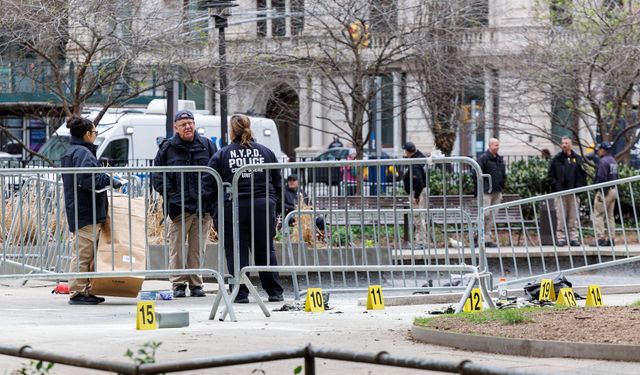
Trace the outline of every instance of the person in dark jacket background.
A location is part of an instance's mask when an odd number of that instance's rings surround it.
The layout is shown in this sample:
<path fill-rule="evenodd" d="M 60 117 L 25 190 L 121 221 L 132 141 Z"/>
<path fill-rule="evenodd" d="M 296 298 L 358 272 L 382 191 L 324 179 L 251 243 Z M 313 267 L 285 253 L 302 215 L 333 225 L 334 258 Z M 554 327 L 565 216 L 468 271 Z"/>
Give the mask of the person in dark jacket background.
<path fill-rule="evenodd" d="M 548 179 L 553 192 L 557 192 L 585 186 L 586 182 L 586 174 L 583 165 L 583 159 L 576 153 L 572 149 L 572 140 L 568 137 L 562 137 L 561 142 L 561 146 L 562 150 L 554 156 L 549 165 Z M 578 237 L 577 222 L 579 202 L 579 198 L 573 194 L 556 197 L 555 204 L 555 210 L 557 219 L 556 234 L 556 246 L 566 246 L 569 239 L 570 246 L 580 246 L 580 242 Z M 567 228 L 569 232 L 568 239 L 565 229 Z"/>
<path fill-rule="evenodd" d="M 240 176 L 238 182 L 238 200 L 239 208 L 237 224 L 242 230 L 239 240 L 240 270 L 249 264 L 249 253 L 253 252 L 256 265 L 277 265 L 277 261 L 273 239 L 275 235 L 275 208 L 281 194 L 282 185 L 280 169 L 256 169 L 250 172 L 245 170 Z M 277 159 L 273 151 L 254 141 L 249 117 L 242 115 L 233 115 L 230 121 L 229 132 L 232 143 L 218 151 L 210 161 L 209 166 L 218 172 L 225 183 L 232 183 L 235 173 L 244 165 L 255 164 L 278 163 Z M 224 244 L 228 271 L 235 276 L 232 202 L 227 195 L 224 207 Z M 270 302 L 283 301 L 283 290 L 279 281 L 279 274 L 274 272 L 259 272 L 261 284 L 268 294 Z M 248 303 L 248 288 L 242 284 L 234 302 L 239 303 Z M 253 242 L 254 248 L 250 249 Z M 212 194 L 216 194 L 215 189 Z"/>
<path fill-rule="evenodd" d="M 328 149 L 344 147 L 338 136 L 336 135 L 334 135 L 332 143 L 329 144 Z"/>
<path fill-rule="evenodd" d="M 506 168 L 502 156 L 498 154 L 500 145 L 499 139 L 491 138 L 488 143 L 488 149 L 478 158 L 478 162 L 483 174 L 489 174 L 491 181 L 484 181 L 483 186 L 483 206 L 485 207 L 501 203 L 506 179 Z M 495 247 L 497 246 L 495 233 L 492 230 L 494 226 L 490 212 L 485 214 L 484 220 L 485 234 L 485 247 Z"/>
<path fill-rule="evenodd" d="M 604 188 L 597 191 L 594 200 L 595 219 L 596 231 L 596 242 L 590 246 L 615 246 L 615 226 L 614 211 L 617 195 L 617 188 L 614 186 Z M 599 161 L 596 168 L 596 174 L 593 183 L 596 184 L 612 181 L 618 179 L 618 166 L 616 160 L 611 154 L 611 150 L 612 146 L 607 142 L 602 142 L 596 149 L 599 157 Z M 605 218 L 607 222 L 608 230 L 605 226 Z"/>
<path fill-rule="evenodd" d="M 283 200 L 284 206 L 284 220 L 289 213 L 297 209 L 301 197 L 305 205 L 309 206 L 311 202 L 309 200 L 307 193 L 299 187 L 298 175 L 292 174 L 287 177 L 287 185 L 284 190 Z M 321 241 L 324 240 L 325 221 L 322 216 L 317 216 L 315 220 L 315 224 L 318 231 L 317 236 Z M 295 221 L 295 216 L 290 219 L 287 225 L 294 225 Z"/>
<path fill-rule="evenodd" d="M 403 177 L 404 190 L 412 197 L 414 206 L 419 209 L 426 209 L 427 201 L 426 176 L 424 163 L 417 163 L 411 165 Z M 419 246 L 426 246 L 427 239 L 427 235 L 424 217 L 425 213 L 418 213 L 413 215 L 414 217 L 415 235 L 416 233 L 415 243 Z M 415 144 L 411 142 L 408 142 L 403 146 L 405 158 L 423 158 L 426 156 L 419 150 L 417 150 Z"/>
<path fill-rule="evenodd" d="M 192 269 L 201 268 L 201 262 L 217 201 L 214 197 L 210 197 L 211 183 L 206 174 L 200 173 L 190 173 L 172 172 L 170 173 L 153 173 L 152 178 L 154 189 L 163 196 L 165 209 L 170 219 L 168 232 L 170 251 L 170 269 Z M 160 146 L 154 162 L 154 166 L 206 166 L 216 150 L 214 144 L 208 139 L 197 134 L 193 113 L 187 110 L 181 110 L 175 116 L 173 125 L 175 133 L 173 137 L 164 141 Z M 186 297 L 187 283 L 192 297 L 205 297 L 202 287 L 203 281 L 201 275 L 180 275 L 170 277 L 175 298 Z M 185 245 L 187 247 L 186 259 L 183 259 Z"/>
<path fill-rule="evenodd" d="M 70 265 L 70 272 L 92 272 L 94 267 L 94 248 L 97 244 L 101 229 L 101 225 L 106 219 L 108 203 L 106 191 L 96 193 L 110 185 L 117 189 L 122 185 L 119 181 L 112 181 L 109 176 L 103 173 L 83 173 L 81 174 L 62 174 L 64 191 L 66 215 L 70 231 L 76 234 L 76 240 Z M 66 122 L 71 134 L 70 146 L 61 159 L 61 167 L 66 168 L 98 168 L 99 164 L 96 158 L 96 152 L 97 148 L 94 144 L 98 133 L 94 125 L 90 120 L 79 117 L 72 117 Z M 98 297 L 91 294 L 91 286 L 90 279 L 69 279 L 70 305 L 93 305 L 104 302 L 104 298 Z"/>

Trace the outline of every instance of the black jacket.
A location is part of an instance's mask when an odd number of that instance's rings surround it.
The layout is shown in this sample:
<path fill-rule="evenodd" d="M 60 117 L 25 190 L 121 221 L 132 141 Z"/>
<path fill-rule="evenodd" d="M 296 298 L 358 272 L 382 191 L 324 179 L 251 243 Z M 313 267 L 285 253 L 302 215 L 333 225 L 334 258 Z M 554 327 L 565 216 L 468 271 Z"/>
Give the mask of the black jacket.
<path fill-rule="evenodd" d="M 295 210 L 298 203 L 298 195 L 302 193 L 303 199 L 305 204 L 309 205 L 309 199 L 307 193 L 300 189 L 291 189 L 287 186 L 284 190 L 284 196 L 283 194 L 284 202 L 285 216 L 290 212 Z"/>
<path fill-rule="evenodd" d="M 406 172 L 403 178 L 404 187 L 405 191 L 409 194 L 412 186 L 413 188 L 414 199 L 418 199 L 422 191 L 426 186 L 426 175 L 424 167 L 424 164 L 411 164 L 411 169 Z M 411 158 L 424 158 L 425 156 L 418 149 Z"/>
<path fill-rule="evenodd" d="M 550 163 L 548 174 L 549 183 L 553 191 L 556 192 L 581 187 L 586 185 L 586 174 L 583 167 L 583 159 L 572 150 L 571 154 L 568 156 L 562 151 L 554 156 Z"/>
<path fill-rule="evenodd" d="M 503 191 L 504 189 L 506 178 L 506 169 L 502 155 L 493 156 L 488 150 L 478 158 L 478 162 L 483 174 L 489 174 L 491 177 L 491 192 L 489 189 L 489 181 L 484 181 L 483 185 L 484 193 L 498 193 Z"/>
<path fill-rule="evenodd" d="M 200 198 L 203 212 L 214 215 L 217 201 L 211 195 L 213 180 L 207 173 L 186 173 L 173 172 L 169 173 L 153 173 L 152 178 L 153 188 L 161 194 L 167 193 L 164 201 L 168 202 L 168 213 L 172 221 L 183 212 L 181 208 L 184 201 L 184 212 L 190 214 L 196 213 L 198 209 L 198 202 Z M 215 145 L 208 139 L 196 134 L 192 143 L 182 141 L 177 133 L 172 138 L 164 141 L 160 146 L 154 162 L 154 166 L 206 166 L 211 157 L 215 154 Z M 200 191 L 198 184 L 199 177 L 201 182 Z"/>
<path fill-rule="evenodd" d="M 80 229 L 88 225 L 105 223 L 108 202 L 107 201 L 107 192 L 95 193 L 93 189 L 100 190 L 110 185 L 111 181 L 109 176 L 103 173 L 93 174 L 62 174 L 63 181 L 66 215 L 70 231 L 75 233 L 76 227 Z M 61 159 L 61 168 L 100 167 L 96 157 L 97 146 L 87 143 L 82 138 L 72 137 L 70 141 L 70 145 L 66 152 Z M 95 222 L 94 219 L 94 199 L 95 201 Z M 74 186 L 77 192 L 74 194 Z M 77 226 L 76 223 L 76 213 L 77 215 Z"/>
<path fill-rule="evenodd" d="M 245 165 L 252 164 L 256 164 L 277 163 L 278 161 L 274 153 L 268 148 L 252 141 L 249 148 L 242 147 L 238 142 L 234 142 L 223 148 L 218 151 L 209 162 L 209 166 L 219 173 L 224 183 L 232 183 L 234 175 L 239 168 Z M 280 169 L 273 169 L 267 170 L 261 169 L 257 169 L 252 173 L 243 173 L 238 182 L 238 199 L 264 198 L 268 195 L 271 202 L 273 205 L 280 199 L 282 185 Z M 218 194 L 214 186 L 213 194 Z M 252 194 L 252 180 L 253 182 L 253 197 Z M 229 199 L 228 195 L 225 200 Z"/>

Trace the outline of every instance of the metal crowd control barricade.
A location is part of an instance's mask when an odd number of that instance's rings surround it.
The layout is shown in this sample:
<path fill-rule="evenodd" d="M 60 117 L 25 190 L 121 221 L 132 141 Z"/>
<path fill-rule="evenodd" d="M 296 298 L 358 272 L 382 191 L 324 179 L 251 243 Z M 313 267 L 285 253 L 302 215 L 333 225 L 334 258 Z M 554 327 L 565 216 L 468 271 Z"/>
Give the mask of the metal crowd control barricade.
<path fill-rule="evenodd" d="M 224 228 L 219 225 L 218 232 L 217 257 L 205 258 L 210 228 L 204 227 L 205 203 L 207 199 L 217 200 L 216 204 L 223 201 L 223 185 L 219 174 L 206 166 L 179 167 L 58 168 L 0 169 L 0 188 L 3 192 L 3 199 L 0 205 L 2 215 L 0 225 L 2 231 L 0 259 L 0 279 L 19 279 L 62 280 L 74 278 L 88 279 L 112 277 L 139 276 L 164 277 L 199 274 L 208 275 L 216 279 L 219 287 L 214 302 L 215 307 L 223 300 L 232 320 L 236 319 L 231 301 L 224 285 Z M 71 176 L 74 188 L 71 193 L 76 203 L 81 189 L 91 192 L 90 214 L 95 224 L 97 215 L 96 204 L 96 178 L 97 174 L 106 174 L 113 180 L 118 175 L 124 184 L 120 190 L 126 194 L 115 192 L 110 186 L 105 189 L 109 203 L 108 216 L 114 218 L 99 226 L 90 224 L 93 239 L 92 245 L 96 272 L 79 272 L 79 267 L 70 270 L 70 261 L 79 253 L 77 237 L 70 233 L 65 210 L 63 175 Z M 175 219 L 176 227 L 180 219 L 181 232 L 178 241 L 181 245 L 176 254 L 181 256 L 183 268 L 170 270 L 169 263 L 168 226 L 167 202 L 159 198 L 169 196 L 180 202 L 181 211 Z M 196 230 L 200 245 L 199 254 L 200 264 L 187 267 L 187 234 L 185 230 L 185 218 L 188 214 L 195 215 Z M 100 229 L 111 231 L 110 248 L 102 246 L 103 251 L 110 252 L 111 266 L 98 266 L 98 233 Z M 198 197 L 195 213 L 185 212 L 185 190 L 194 187 Z M 145 260 L 144 267 L 134 258 L 133 236 L 139 242 L 143 234 Z M 151 187 L 152 175 L 157 177 L 163 189 L 159 194 Z M 185 177 L 195 173 L 196 186 L 186 186 Z M 115 223 L 115 209 L 125 216 L 126 222 Z M 217 210 L 217 223 L 223 223 L 223 210 Z M 177 185 L 173 191 L 167 191 L 167 180 Z M 74 220 L 78 226 L 78 203 L 74 211 Z M 122 253 L 121 259 L 116 259 L 116 245 Z M 151 244 L 153 235 L 159 244 Z M 116 226 L 121 229 L 119 233 L 113 232 Z M 207 268 L 207 263 L 216 264 Z M 121 205 L 114 209 L 117 201 Z M 116 268 L 116 263 L 121 263 L 120 267 Z"/>
<path fill-rule="evenodd" d="M 386 289 L 421 291 L 465 291 L 458 307 L 459 312 L 476 282 L 484 293 L 484 302 L 492 306 L 484 281 L 486 266 L 475 250 L 478 222 L 482 223 L 481 215 L 482 195 L 474 191 L 483 191 L 482 171 L 474 160 L 466 157 L 434 157 L 419 159 L 389 159 L 358 161 L 341 161 L 246 165 L 236 171 L 232 185 L 234 261 L 232 298 L 236 297 L 242 284 L 246 285 L 250 294 L 258 303 L 266 316 L 270 314 L 248 276 L 249 272 L 279 272 L 291 275 L 294 299 L 299 299 L 306 288 L 317 286 L 329 291 L 340 292 L 361 290 L 372 284 L 381 284 Z M 296 174 L 300 185 L 294 192 L 298 198 L 296 208 L 287 214 L 284 199 L 271 203 L 280 218 L 276 235 L 280 243 L 276 250 L 278 265 L 271 264 L 268 256 L 265 264 L 255 264 L 254 241 L 272 241 L 268 234 L 263 238 L 251 238 L 249 266 L 240 267 L 239 237 L 253 232 L 253 228 L 238 228 L 239 211 L 238 190 L 241 179 L 249 180 L 252 200 L 258 198 L 253 191 L 268 191 L 268 182 L 258 188 L 254 179 L 256 173 L 270 174 L 274 169 L 281 172 L 280 197 L 285 195 L 288 174 Z M 404 192 L 402 187 L 403 176 L 407 175 L 411 192 L 414 184 L 412 165 L 425 169 L 428 184 L 420 204 Z M 354 182 L 356 190 L 341 189 L 332 180 L 344 170 L 360 178 Z M 384 181 L 381 173 L 375 173 L 377 181 L 364 181 L 365 170 L 382 169 L 395 172 L 387 175 Z M 251 223 L 260 220 L 269 222 L 269 217 L 253 217 Z M 254 214 L 253 205 L 250 210 L 244 202 L 243 211 Z M 381 184 L 372 191 L 368 189 L 376 182 Z"/>
<path fill-rule="evenodd" d="M 495 205 L 483 208 L 490 218 L 490 228 L 498 233 L 498 247 L 487 249 L 482 243 L 480 248 L 481 256 L 487 264 L 491 259 L 497 258 L 499 276 L 506 276 L 505 285 L 521 284 L 529 281 L 561 274 L 574 274 L 632 263 L 640 261 L 640 225 L 638 221 L 640 176 L 623 179 Z M 605 209 L 600 210 L 601 220 L 597 219 L 596 211 L 604 206 L 600 197 L 605 196 L 612 189 L 613 216 Z M 498 215 L 509 219 L 501 224 L 495 219 Z M 485 236 L 484 228 L 480 226 L 481 237 Z M 609 243 L 598 242 L 598 238 Z"/>

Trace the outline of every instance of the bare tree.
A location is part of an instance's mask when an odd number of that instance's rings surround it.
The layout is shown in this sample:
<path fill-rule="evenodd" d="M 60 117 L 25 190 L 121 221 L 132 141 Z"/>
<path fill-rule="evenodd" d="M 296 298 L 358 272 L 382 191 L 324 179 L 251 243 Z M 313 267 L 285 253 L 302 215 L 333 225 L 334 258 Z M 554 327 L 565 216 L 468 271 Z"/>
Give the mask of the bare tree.
<path fill-rule="evenodd" d="M 0 21 L 0 52 L 3 64 L 11 63 L 14 68 L 12 73 L 16 76 L 42 84 L 54 103 L 66 117 L 79 114 L 85 104 L 96 104 L 103 108 L 93 122 L 98 123 L 106 111 L 111 107 L 124 104 L 148 90 L 163 85 L 169 80 L 192 74 L 207 67 L 203 59 L 193 59 L 206 50 L 201 38 L 196 38 L 189 30 L 189 21 L 183 17 L 182 5 L 167 8 L 166 3 L 140 0 L 116 0 L 112 1 L 94 0 L 3 0 Z"/>
<path fill-rule="evenodd" d="M 482 66 L 471 57 L 471 45 L 464 40 L 468 34 L 485 26 L 488 8 L 482 6 L 487 2 L 472 0 L 458 0 L 446 1 L 430 0 L 422 2 L 417 16 L 417 37 L 414 46 L 415 71 L 418 84 L 416 88 L 420 95 L 420 107 L 432 133 L 436 147 L 448 156 L 452 152 L 458 133 L 464 92 L 482 80 Z"/>
<path fill-rule="evenodd" d="M 548 0 L 539 3 L 538 15 L 542 26 L 526 30 L 528 47 L 523 50 L 522 61 L 526 62 L 520 72 L 522 76 L 513 92 L 521 99 L 516 104 L 521 110 L 525 108 L 540 110 L 548 115 L 553 125 L 532 121 L 520 132 L 528 132 L 558 143 L 560 135 L 570 135 L 583 146 L 602 141 L 608 141 L 618 145 L 624 140 L 624 147 L 618 149 L 617 160 L 628 161 L 630 151 L 638 140 L 638 127 L 640 123 L 634 107 L 638 107 L 637 85 L 640 75 L 640 18 L 629 2 L 593 0 L 580 0 L 568 1 Z"/>
<path fill-rule="evenodd" d="M 403 70 L 402 62 L 409 56 L 411 35 L 415 29 L 413 22 L 398 22 L 404 14 L 413 14 L 415 6 L 400 7 L 396 1 L 376 0 L 328 0 L 324 1 L 305 2 L 304 10 L 299 9 L 304 15 L 304 33 L 291 37 L 291 43 L 282 43 L 277 50 L 270 49 L 257 50 L 251 59 L 244 59 L 246 68 L 250 68 L 255 75 L 256 70 L 299 77 L 298 81 L 315 80 L 321 84 L 296 88 L 301 92 L 311 91 L 310 100 L 322 107 L 322 113 L 317 114 L 320 119 L 331 124 L 337 130 L 335 134 L 345 138 L 352 143 L 356 151 L 356 158 L 361 159 L 374 127 L 372 122 L 374 115 L 372 103 L 384 88 L 376 83 L 381 75 Z M 314 126 L 303 122 L 299 126 Z"/>

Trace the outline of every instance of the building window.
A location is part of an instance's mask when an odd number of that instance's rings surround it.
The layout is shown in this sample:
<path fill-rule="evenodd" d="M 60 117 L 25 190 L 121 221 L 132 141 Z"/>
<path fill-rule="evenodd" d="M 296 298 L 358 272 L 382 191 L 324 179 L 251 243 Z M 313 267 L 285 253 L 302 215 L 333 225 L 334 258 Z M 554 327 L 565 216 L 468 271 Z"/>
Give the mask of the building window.
<path fill-rule="evenodd" d="M 266 11 L 267 9 L 266 4 L 266 0 L 257 0 L 256 6 L 258 13 L 258 18 L 264 18 L 266 19 L 257 21 L 257 37 L 267 37 L 267 30 Z"/>
<path fill-rule="evenodd" d="M 291 35 L 293 36 L 302 34 L 304 26 L 304 0 L 291 0 Z"/>
<path fill-rule="evenodd" d="M 558 143 L 560 143 L 561 138 L 565 136 L 573 138 L 573 135 L 571 129 L 575 122 L 573 113 L 567 104 L 567 99 L 559 96 L 552 101 L 552 110 L 551 119 L 553 140 Z"/>
<path fill-rule="evenodd" d="M 208 40 L 209 15 L 207 9 L 202 6 L 202 1 L 196 0 L 183 0 L 184 18 L 186 31 L 197 40 L 204 41 Z"/>
<path fill-rule="evenodd" d="M 302 33 L 304 25 L 304 0 L 256 0 L 256 8 L 258 12 L 257 31 L 257 37 L 280 37 L 300 35 Z"/>
<path fill-rule="evenodd" d="M 373 134 L 374 139 L 380 139 L 382 143 L 382 147 L 389 148 L 393 147 L 394 139 L 394 111 L 395 107 L 394 98 L 394 80 L 392 74 L 384 74 L 378 76 L 375 81 L 376 88 L 376 92 L 369 106 L 372 114 L 372 121 L 369 123 L 374 133 L 379 121 L 381 134 Z"/>

